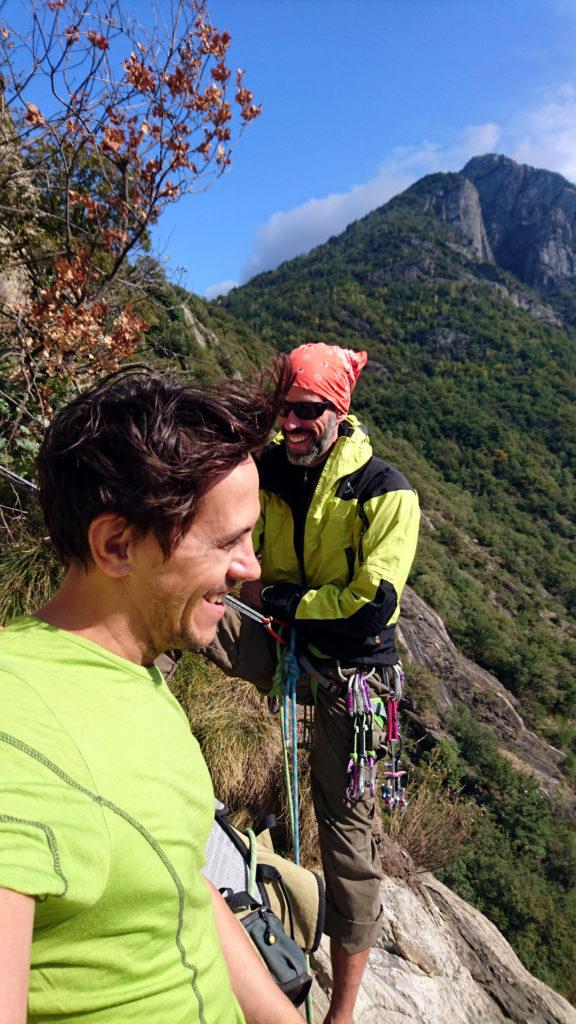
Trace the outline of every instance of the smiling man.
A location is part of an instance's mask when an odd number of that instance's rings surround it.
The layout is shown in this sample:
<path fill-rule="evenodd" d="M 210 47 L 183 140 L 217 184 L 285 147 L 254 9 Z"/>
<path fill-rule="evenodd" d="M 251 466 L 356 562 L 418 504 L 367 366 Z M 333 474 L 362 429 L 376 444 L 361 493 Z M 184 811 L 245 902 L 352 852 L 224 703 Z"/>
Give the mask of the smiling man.
<path fill-rule="evenodd" d="M 280 410 L 280 433 L 259 458 L 261 512 L 254 536 L 262 567 L 262 579 L 244 584 L 243 598 L 295 629 L 302 672 L 297 692 L 307 701 L 316 682 L 314 739 L 311 757 L 312 786 L 326 885 L 326 931 L 332 941 L 333 993 L 325 1024 L 351 1024 L 355 1002 L 369 952 L 379 933 L 381 922 L 380 886 L 381 866 L 371 831 L 374 803 L 367 791 L 350 796 L 347 774 L 353 748 L 352 722 L 347 707 L 347 682 L 358 669 L 365 673 L 373 696 L 389 691 L 398 659 L 393 641 L 400 598 L 415 553 L 419 520 L 418 497 L 402 473 L 374 454 L 366 431 L 349 410 L 352 392 L 367 354 L 320 343 L 301 345 L 290 354 L 292 378 Z M 275 668 L 275 653 L 261 630 L 229 609 L 219 627 L 217 639 L 207 652 L 224 670 L 251 680 L 263 691 L 270 688 Z"/>
<path fill-rule="evenodd" d="M 217 892 L 203 881 L 204 848 L 213 820 L 214 798 L 208 771 L 184 715 L 153 662 L 168 647 L 202 648 L 213 640 L 228 591 L 241 580 L 255 581 L 260 573 L 250 538 L 259 513 L 257 472 L 250 453 L 265 442 L 277 408 L 276 393 L 223 380 L 212 390 L 128 369 L 70 403 L 49 426 L 39 459 L 40 498 L 50 537 L 67 573 L 53 599 L 33 616 L 15 620 L 0 633 L 1 720 L 0 725 L 0 1003 L 2 1024 L 33 1022 L 216 1024 L 298 1022 L 300 1017 L 263 968 L 246 935 Z"/>

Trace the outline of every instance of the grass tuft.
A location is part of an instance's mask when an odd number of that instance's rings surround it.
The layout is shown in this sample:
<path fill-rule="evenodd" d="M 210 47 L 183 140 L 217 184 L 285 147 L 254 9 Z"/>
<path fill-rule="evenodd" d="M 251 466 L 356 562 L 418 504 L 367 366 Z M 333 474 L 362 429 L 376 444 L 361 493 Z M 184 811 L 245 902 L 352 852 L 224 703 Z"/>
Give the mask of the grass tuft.
<path fill-rule="evenodd" d="M 436 872 L 458 859 L 471 835 L 479 811 L 473 804 L 461 798 L 458 793 L 447 785 L 448 769 L 439 763 L 433 752 L 429 764 L 422 770 L 408 794 L 410 799 L 406 808 L 383 816 L 384 827 L 392 839 L 408 852 L 417 869 Z"/>
<path fill-rule="evenodd" d="M 48 601 L 58 586 L 62 576 L 62 569 L 55 556 L 50 540 L 42 535 L 40 524 L 26 520 L 23 516 L 21 520 L 11 522 L 9 530 L 4 522 L 0 547 L 0 624 L 4 624 L 16 616 L 33 613 Z"/>

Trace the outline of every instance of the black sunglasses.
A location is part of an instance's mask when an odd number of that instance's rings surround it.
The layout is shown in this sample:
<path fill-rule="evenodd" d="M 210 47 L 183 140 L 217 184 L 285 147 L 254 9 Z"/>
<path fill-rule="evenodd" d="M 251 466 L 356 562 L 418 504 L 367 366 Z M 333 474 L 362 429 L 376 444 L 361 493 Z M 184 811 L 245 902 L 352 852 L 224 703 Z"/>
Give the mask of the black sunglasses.
<path fill-rule="evenodd" d="M 300 420 L 314 420 L 318 418 L 328 409 L 333 409 L 332 403 L 328 401 L 321 401 L 317 402 L 311 401 L 297 401 L 295 402 L 283 401 L 280 408 L 280 415 L 286 418 L 292 410 Z"/>

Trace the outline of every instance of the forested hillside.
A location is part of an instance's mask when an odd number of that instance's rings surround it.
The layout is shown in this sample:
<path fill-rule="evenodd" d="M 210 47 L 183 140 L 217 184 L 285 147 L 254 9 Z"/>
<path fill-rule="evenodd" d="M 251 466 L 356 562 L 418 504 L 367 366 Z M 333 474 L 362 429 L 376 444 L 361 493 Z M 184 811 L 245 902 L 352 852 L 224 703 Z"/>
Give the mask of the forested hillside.
<path fill-rule="evenodd" d="M 455 704 L 451 716 L 439 715 L 445 737 L 437 749 L 450 788 L 472 798 L 482 809 L 466 852 L 445 868 L 445 879 L 496 921 L 532 971 L 574 998 L 576 843 L 570 792 L 576 781 L 576 637 L 573 614 L 576 607 L 576 564 L 574 510 L 576 340 L 569 318 L 574 280 L 558 271 L 528 284 L 497 263 L 498 211 L 488 211 L 465 171 L 460 175 L 433 175 L 307 255 L 258 277 L 218 301 L 214 315 L 227 311 L 280 351 L 312 339 L 367 349 L 370 359 L 355 394 L 355 408 L 367 424 L 378 452 L 400 466 L 419 490 L 424 513 L 421 543 L 410 583 L 441 616 L 461 652 L 492 672 L 515 697 L 521 716 L 536 733 L 563 752 L 564 797 L 560 786 L 551 804 L 545 802 L 526 764 L 509 758 L 494 710 L 494 727 L 488 729 Z M 539 245 L 550 251 L 549 234 L 561 218 L 551 204 L 560 189 L 546 172 L 534 172 L 544 194 L 530 197 L 539 219 Z M 442 679 L 420 671 L 412 681 L 415 710 L 435 710 Z M 525 181 L 529 171 L 501 158 L 486 157 L 483 167 Z M 508 252 L 513 240 L 514 208 L 505 221 Z M 485 694 L 483 718 L 490 720 L 490 694 Z M 564 225 L 563 246 L 572 246 L 572 232 Z M 492 193 L 502 199 L 503 190 L 492 182 Z M 423 761 L 416 744 L 414 758 Z"/>

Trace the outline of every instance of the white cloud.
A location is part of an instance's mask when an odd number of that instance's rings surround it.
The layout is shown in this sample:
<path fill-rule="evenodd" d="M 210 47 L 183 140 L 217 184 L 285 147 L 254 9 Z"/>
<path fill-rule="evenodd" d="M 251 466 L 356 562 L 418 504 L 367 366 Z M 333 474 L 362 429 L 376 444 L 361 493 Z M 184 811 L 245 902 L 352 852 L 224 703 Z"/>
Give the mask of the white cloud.
<path fill-rule="evenodd" d="M 217 297 L 227 295 L 232 288 L 238 287 L 239 282 L 229 279 L 209 286 L 204 293 L 204 297 L 209 300 L 213 299 Z"/>
<path fill-rule="evenodd" d="M 377 174 L 367 182 L 356 184 L 347 191 L 311 199 L 291 210 L 276 212 L 255 231 L 250 252 L 242 269 L 242 281 L 304 253 L 344 230 L 347 225 L 381 205 L 423 176 L 432 172 L 460 170 L 471 157 L 497 151 L 524 163 L 558 172 L 576 182 L 576 87 L 570 83 L 562 83 L 540 93 L 539 101 L 505 125 L 492 122 L 467 126 L 450 146 L 424 140 L 421 146 L 396 147 L 380 166 Z M 237 282 L 225 281 L 206 290 L 206 298 L 226 294 Z"/>
<path fill-rule="evenodd" d="M 564 83 L 544 93 L 540 105 L 522 115 L 515 126 L 511 126 L 509 133 L 510 140 L 509 155 L 518 161 L 542 168 L 557 171 L 572 181 L 576 181 L 576 89 L 571 83 Z"/>
<path fill-rule="evenodd" d="M 453 147 L 444 147 L 426 141 L 419 147 L 397 147 L 380 167 L 377 175 L 366 183 L 355 185 L 347 192 L 333 193 L 321 199 L 312 199 L 287 212 L 278 212 L 256 230 L 251 252 L 243 268 L 242 275 L 243 280 L 308 251 L 344 229 L 348 224 L 383 204 L 424 175 L 435 171 L 458 170 L 471 156 L 493 150 L 500 136 L 500 128 L 494 123 L 467 127 Z"/>

